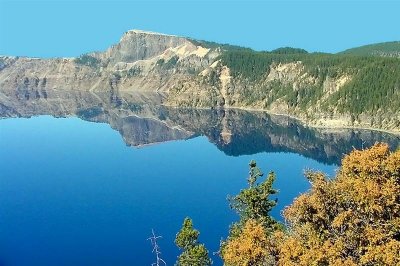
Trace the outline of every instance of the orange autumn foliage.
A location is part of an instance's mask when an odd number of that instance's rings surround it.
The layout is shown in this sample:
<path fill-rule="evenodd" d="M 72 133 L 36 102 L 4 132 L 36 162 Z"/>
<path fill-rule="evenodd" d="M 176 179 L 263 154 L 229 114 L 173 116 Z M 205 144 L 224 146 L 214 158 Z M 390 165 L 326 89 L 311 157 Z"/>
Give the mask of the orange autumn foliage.
<path fill-rule="evenodd" d="M 366 150 L 355 150 L 343 158 L 341 167 L 334 178 L 330 179 L 325 174 L 318 172 L 311 172 L 305 173 L 312 185 L 310 190 L 295 199 L 292 205 L 285 209 L 284 214 L 287 226 L 285 230 L 272 232 L 265 229 L 262 224 L 251 220 L 247 221 L 240 234 L 228 240 L 222 250 L 222 255 L 225 265 L 236 266 L 264 265 L 297 266 L 319 265 L 323 266 L 338 265 L 351 266 L 355 265 L 372 266 L 379 265 L 395 266 L 400 265 L 400 150 L 391 153 L 387 145 L 379 143 Z"/>
<path fill-rule="evenodd" d="M 263 224 L 253 219 L 248 219 L 244 225 L 241 232 L 237 237 L 233 237 L 228 240 L 223 247 L 221 255 L 226 265 L 235 265 L 239 266 L 256 265 L 270 265 L 274 260 L 273 256 L 274 244 L 268 236 L 265 228 Z"/>
<path fill-rule="evenodd" d="M 288 232 L 278 248 L 279 258 L 277 265 L 400 265 L 400 151 L 391 153 L 386 144 L 377 144 L 369 149 L 361 151 L 355 150 L 343 158 L 341 168 L 338 172 L 336 178 L 330 180 L 323 173 L 307 173 L 308 177 L 312 183 L 312 187 L 309 192 L 298 197 L 291 206 L 284 211 L 284 215 L 288 223 Z"/>

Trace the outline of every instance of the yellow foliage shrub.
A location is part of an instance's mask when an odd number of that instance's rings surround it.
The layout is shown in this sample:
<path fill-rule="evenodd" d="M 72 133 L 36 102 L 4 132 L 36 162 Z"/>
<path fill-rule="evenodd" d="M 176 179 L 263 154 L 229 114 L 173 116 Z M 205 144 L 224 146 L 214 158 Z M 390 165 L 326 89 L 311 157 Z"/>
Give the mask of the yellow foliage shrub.
<path fill-rule="evenodd" d="M 233 238 L 229 238 L 222 249 L 222 257 L 226 265 L 238 265 L 243 266 L 256 265 L 307 266 L 314 265 L 318 266 L 341 265 L 353 266 L 357 265 L 370 266 L 380 265 L 395 266 L 400 265 L 400 150 L 391 153 L 387 145 L 379 143 L 366 150 L 355 150 L 343 158 L 341 168 L 337 173 L 336 177 L 331 179 L 321 173 L 310 172 L 306 174 L 312 185 L 310 191 L 301 195 L 284 211 L 287 227 L 285 231 L 267 232 L 261 223 L 251 220 L 247 221 L 241 233 Z"/>
<path fill-rule="evenodd" d="M 246 222 L 239 236 L 231 238 L 229 238 L 223 246 L 221 252 L 222 257 L 226 265 L 238 266 L 261 265 L 270 265 L 274 259 L 271 256 L 272 252 L 271 248 L 275 246 L 271 241 L 267 235 L 266 230 L 263 224 L 253 219 L 246 220 Z"/>
<path fill-rule="evenodd" d="M 311 190 L 297 198 L 292 205 L 283 212 L 289 226 L 286 238 L 278 245 L 279 260 L 278 265 L 400 265 L 400 151 L 391 153 L 386 144 L 377 144 L 369 149 L 361 151 L 355 150 L 343 158 L 342 166 L 335 179 L 329 179 L 319 173 L 308 173 L 312 186 Z"/>

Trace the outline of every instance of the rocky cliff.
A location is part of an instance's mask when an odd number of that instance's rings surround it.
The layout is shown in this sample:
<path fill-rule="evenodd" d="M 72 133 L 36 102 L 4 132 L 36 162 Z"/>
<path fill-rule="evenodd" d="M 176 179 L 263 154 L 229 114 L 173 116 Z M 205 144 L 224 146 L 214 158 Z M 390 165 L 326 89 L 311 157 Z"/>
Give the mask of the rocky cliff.
<path fill-rule="evenodd" d="M 132 30 L 125 33 L 117 44 L 105 51 L 86 54 L 76 58 L 64 58 L 46 59 L 19 57 L 0 57 L 0 91 L 17 95 L 26 99 L 33 97 L 45 97 L 46 90 L 75 90 L 116 94 L 120 92 L 147 92 L 159 94 L 163 105 L 184 107 L 207 108 L 241 108 L 261 110 L 294 116 L 310 125 L 326 127 L 361 127 L 382 129 L 400 133 L 400 112 L 398 108 L 399 103 L 388 109 L 382 107 L 362 110 L 356 114 L 352 111 L 342 110 L 337 106 L 343 98 L 336 97 L 357 79 L 357 74 L 352 67 L 339 69 L 332 74 L 315 74 L 315 69 L 320 72 L 323 66 L 316 64 L 314 68 L 310 68 L 309 59 L 293 60 L 269 60 L 266 68 L 259 67 L 256 60 L 250 62 L 250 70 L 257 74 L 257 78 L 253 79 L 232 67 L 223 57 L 228 48 L 187 38 L 137 30 Z M 400 97 L 399 88 L 388 88 L 394 91 L 394 102 Z"/>
<path fill-rule="evenodd" d="M 187 79 L 193 79 L 194 74 L 199 72 L 212 63 L 218 55 L 216 51 L 195 45 L 186 38 L 133 30 L 125 33 L 118 44 L 114 45 L 106 51 L 86 54 L 76 58 L 65 58 L 47 59 L 16 57 L 0 57 L 0 90 L 26 89 L 30 90 L 51 89 L 70 89 L 96 91 L 108 91 L 113 89 L 133 91 L 168 91 L 170 87 Z"/>

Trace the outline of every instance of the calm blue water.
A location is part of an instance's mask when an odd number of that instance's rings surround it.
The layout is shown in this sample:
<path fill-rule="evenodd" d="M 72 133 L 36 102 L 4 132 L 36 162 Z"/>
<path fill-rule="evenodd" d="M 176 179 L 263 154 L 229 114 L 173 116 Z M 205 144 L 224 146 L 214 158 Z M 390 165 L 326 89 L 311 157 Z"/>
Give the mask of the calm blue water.
<path fill-rule="evenodd" d="M 0 119 L 0 266 L 42 265 L 150 265 L 154 260 L 150 243 L 147 239 L 151 233 L 151 229 L 163 237 L 159 242 L 163 259 L 172 266 L 179 252 L 174 245 L 175 235 L 180 228 L 184 217 L 189 216 L 193 219 L 195 227 L 201 232 L 200 241 L 205 243 L 211 254 L 218 250 L 220 239 L 227 235 L 229 225 L 238 217 L 230 210 L 226 198 L 228 194 L 234 195 L 247 186 L 248 162 L 254 158 L 265 173 L 273 169 L 277 175 L 275 187 L 280 190 L 278 206 L 272 214 L 280 220 L 280 211 L 309 186 L 308 181 L 302 175 L 304 169 L 311 168 L 334 174 L 336 166 L 323 164 L 292 153 L 262 153 L 234 157 L 226 155 L 204 137 L 200 137 L 139 148 L 129 147 L 123 142 L 121 135 L 107 124 L 88 122 L 75 118 L 55 118 L 48 116 L 41 116 L 28 119 Z M 214 265 L 221 265 L 219 258 L 213 255 Z"/>

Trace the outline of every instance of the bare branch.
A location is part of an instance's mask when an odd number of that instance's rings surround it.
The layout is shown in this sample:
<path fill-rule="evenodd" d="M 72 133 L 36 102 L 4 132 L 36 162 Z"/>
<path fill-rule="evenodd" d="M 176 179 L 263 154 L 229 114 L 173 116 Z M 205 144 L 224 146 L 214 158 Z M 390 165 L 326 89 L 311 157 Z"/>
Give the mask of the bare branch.
<path fill-rule="evenodd" d="M 155 253 L 156 255 L 156 262 L 151 264 L 153 266 L 159 266 L 163 265 L 165 266 L 167 265 L 165 261 L 160 257 L 161 253 L 160 249 L 157 243 L 157 239 L 160 238 L 162 238 L 162 236 L 156 236 L 153 229 L 152 230 L 152 236 L 147 239 L 148 240 L 150 240 L 153 247 L 152 253 Z"/>

